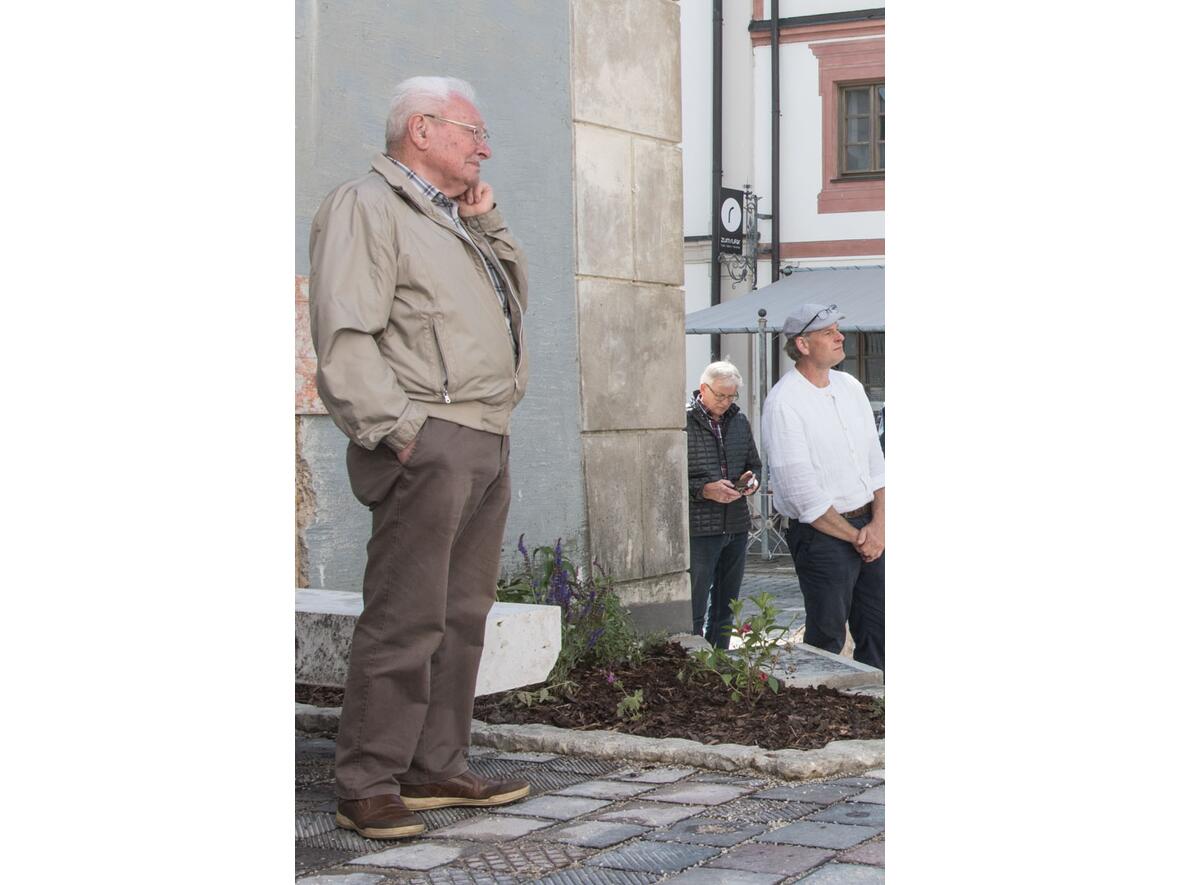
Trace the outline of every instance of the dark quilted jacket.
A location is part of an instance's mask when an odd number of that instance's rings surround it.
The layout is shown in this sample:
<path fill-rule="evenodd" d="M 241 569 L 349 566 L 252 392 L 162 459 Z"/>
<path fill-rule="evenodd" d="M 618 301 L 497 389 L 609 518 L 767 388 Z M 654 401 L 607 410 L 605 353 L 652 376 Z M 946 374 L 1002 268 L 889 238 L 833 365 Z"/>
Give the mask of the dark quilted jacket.
<path fill-rule="evenodd" d="M 726 505 L 701 497 L 701 489 L 706 484 L 722 478 L 718 441 L 710 429 L 708 419 L 690 403 L 686 417 L 690 535 L 696 536 L 749 531 L 751 525 L 747 497 Z M 759 477 L 761 464 L 748 420 L 733 403 L 722 418 L 722 430 L 728 466 L 728 477 L 732 483 L 747 469 Z"/>

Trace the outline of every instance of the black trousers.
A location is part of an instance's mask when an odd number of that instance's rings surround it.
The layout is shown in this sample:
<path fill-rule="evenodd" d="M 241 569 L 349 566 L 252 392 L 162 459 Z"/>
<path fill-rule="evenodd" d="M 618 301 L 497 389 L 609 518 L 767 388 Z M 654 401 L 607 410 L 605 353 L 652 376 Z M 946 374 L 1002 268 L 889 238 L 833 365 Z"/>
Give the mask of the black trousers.
<path fill-rule="evenodd" d="M 793 519 L 788 522 L 787 539 L 804 599 L 806 618 L 804 642 L 837 655 L 844 646 L 846 622 L 855 644 L 854 660 L 885 670 L 885 553 L 871 563 L 865 563 L 852 544 L 821 532 L 810 525 Z M 868 514 L 848 520 L 858 529 L 867 524 L 872 516 Z"/>

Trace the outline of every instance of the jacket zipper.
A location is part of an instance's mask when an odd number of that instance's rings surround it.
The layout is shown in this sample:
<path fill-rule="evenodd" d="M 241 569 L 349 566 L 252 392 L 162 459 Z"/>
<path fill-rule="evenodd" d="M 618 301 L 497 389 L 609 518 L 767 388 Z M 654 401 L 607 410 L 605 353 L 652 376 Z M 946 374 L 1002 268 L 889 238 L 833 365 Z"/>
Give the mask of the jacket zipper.
<path fill-rule="evenodd" d="M 442 396 L 444 403 L 450 404 L 451 400 L 448 389 L 449 374 L 435 321 L 431 319 L 431 328 L 439 355 L 441 368 L 443 372 L 442 389 Z"/>

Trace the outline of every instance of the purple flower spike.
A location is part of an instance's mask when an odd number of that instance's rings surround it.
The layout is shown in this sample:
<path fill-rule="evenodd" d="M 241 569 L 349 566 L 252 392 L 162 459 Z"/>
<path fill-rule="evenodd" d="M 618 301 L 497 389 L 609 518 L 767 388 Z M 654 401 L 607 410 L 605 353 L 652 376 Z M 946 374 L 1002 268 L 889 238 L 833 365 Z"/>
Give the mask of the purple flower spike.
<path fill-rule="evenodd" d="M 529 555 L 527 549 L 524 544 L 524 532 L 519 536 L 517 549 L 527 562 L 529 558 Z"/>

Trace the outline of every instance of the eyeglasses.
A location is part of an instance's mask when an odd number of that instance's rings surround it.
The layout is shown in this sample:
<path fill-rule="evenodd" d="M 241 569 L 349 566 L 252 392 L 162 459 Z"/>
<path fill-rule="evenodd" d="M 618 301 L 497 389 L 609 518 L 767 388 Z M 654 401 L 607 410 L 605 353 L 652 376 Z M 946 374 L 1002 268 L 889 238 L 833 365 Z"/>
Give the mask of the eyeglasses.
<path fill-rule="evenodd" d="M 470 131 L 477 147 L 482 145 L 489 144 L 491 136 L 489 131 L 486 127 L 482 128 L 464 122 L 442 117 L 434 114 L 424 113 L 423 116 L 462 127 Z"/>
<path fill-rule="evenodd" d="M 792 338 L 803 335 L 813 322 L 819 319 L 825 319 L 838 309 L 837 304 L 830 304 L 829 306 L 819 311 L 804 325 L 800 331 L 793 334 Z"/>
<path fill-rule="evenodd" d="M 719 394 L 705 381 L 705 385 L 709 390 L 713 396 L 722 401 L 735 401 L 738 397 L 738 392 L 731 394 Z"/>

